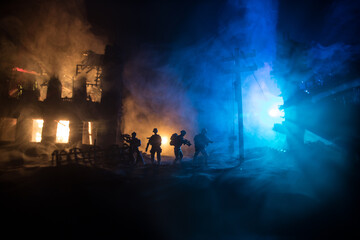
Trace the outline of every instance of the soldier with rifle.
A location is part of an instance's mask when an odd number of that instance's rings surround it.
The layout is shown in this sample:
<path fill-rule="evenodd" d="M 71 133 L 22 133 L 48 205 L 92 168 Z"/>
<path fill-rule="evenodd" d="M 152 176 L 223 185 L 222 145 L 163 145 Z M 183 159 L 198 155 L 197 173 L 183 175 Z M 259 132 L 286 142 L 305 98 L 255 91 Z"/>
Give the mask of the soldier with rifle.
<path fill-rule="evenodd" d="M 175 146 L 174 147 L 175 158 L 174 163 L 175 165 L 178 160 L 181 163 L 183 157 L 183 153 L 181 149 L 181 146 L 184 145 L 191 146 L 191 142 L 183 137 L 186 135 L 186 131 L 184 130 L 182 130 L 180 135 L 177 135 L 175 132 L 171 137 L 170 145 L 171 145 Z"/>
<path fill-rule="evenodd" d="M 206 148 L 209 143 L 213 143 L 207 136 L 207 129 L 203 128 L 205 129 L 202 129 L 201 133 L 197 135 L 194 137 L 195 147 L 195 153 L 193 159 L 193 166 L 199 153 L 202 153 L 205 159 L 205 165 L 207 165 L 208 153 L 207 155 Z"/>
<path fill-rule="evenodd" d="M 145 164 L 142 154 L 139 150 L 140 145 L 141 147 L 141 140 L 137 138 L 136 137 L 136 132 L 133 132 L 130 138 L 130 135 L 129 138 L 125 138 L 125 141 L 129 143 L 129 155 L 131 162 L 134 162 L 135 160 L 134 154 L 136 154 L 137 155 L 136 160 L 136 165 L 141 162 L 144 166 Z"/>

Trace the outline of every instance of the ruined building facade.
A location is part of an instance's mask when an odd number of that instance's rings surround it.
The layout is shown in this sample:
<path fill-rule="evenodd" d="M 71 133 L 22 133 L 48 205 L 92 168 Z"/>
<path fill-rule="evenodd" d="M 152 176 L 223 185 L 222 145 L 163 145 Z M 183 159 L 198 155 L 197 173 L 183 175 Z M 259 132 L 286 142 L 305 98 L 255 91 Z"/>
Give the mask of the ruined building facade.
<path fill-rule="evenodd" d="M 48 76 L 46 97 L 42 102 L 39 98 L 39 87 L 35 76 L 30 72 L 16 71 L 16 80 L 2 76 L 0 90 L 0 145 L 4 146 L 10 143 L 21 144 L 37 144 L 61 147 L 81 147 L 92 145 L 106 146 L 118 143 L 118 137 L 122 130 L 122 81 L 121 77 L 122 69 L 122 55 L 114 46 L 106 46 L 105 54 L 101 55 L 90 52 L 85 61 L 77 66 L 73 82 L 73 98 L 62 98 L 62 84 L 56 76 Z M 101 93 L 100 101 L 93 101 L 87 91 L 90 85 L 83 73 L 96 69 L 96 78 L 95 82 Z"/>

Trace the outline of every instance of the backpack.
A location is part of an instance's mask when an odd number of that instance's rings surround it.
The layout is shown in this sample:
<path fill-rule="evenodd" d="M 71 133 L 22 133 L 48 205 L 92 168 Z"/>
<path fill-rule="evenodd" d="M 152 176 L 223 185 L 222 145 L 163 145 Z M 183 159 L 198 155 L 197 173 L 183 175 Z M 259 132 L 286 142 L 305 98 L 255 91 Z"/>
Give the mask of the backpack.
<path fill-rule="evenodd" d="M 179 134 L 176 133 L 172 134 L 172 135 L 170 139 L 170 145 L 173 146 L 175 145 L 176 140 L 178 136 L 178 135 Z"/>
<path fill-rule="evenodd" d="M 155 146 L 160 146 L 161 144 L 161 137 L 158 135 L 152 135 L 149 140 L 149 141 L 151 145 L 157 147 Z"/>

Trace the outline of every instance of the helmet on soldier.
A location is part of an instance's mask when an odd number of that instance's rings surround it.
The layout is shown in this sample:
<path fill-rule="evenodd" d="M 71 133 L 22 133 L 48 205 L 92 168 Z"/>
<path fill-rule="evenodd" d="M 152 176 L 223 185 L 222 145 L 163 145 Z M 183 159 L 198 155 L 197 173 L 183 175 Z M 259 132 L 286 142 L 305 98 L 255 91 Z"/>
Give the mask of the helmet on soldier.
<path fill-rule="evenodd" d="M 157 127 L 156 129 L 155 127 L 153 130 L 154 133 L 157 133 L 158 131 Z"/>
<path fill-rule="evenodd" d="M 181 135 L 183 135 L 183 137 L 186 133 L 186 131 L 185 130 L 181 130 Z"/>
<path fill-rule="evenodd" d="M 134 132 L 131 134 L 134 138 L 136 136 L 136 132 Z"/>
<path fill-rule="evenodd" d="M 201 132 L 202 134 L 206 134 L 207 133 L 207 129 L 205 128 L 203 128 Z"/>

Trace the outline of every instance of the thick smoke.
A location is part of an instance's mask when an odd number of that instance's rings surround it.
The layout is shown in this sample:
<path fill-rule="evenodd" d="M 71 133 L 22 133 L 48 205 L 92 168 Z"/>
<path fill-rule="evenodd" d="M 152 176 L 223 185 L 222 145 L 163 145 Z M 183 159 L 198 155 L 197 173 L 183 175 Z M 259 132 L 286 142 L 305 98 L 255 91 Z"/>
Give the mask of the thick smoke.
<path fill-rule="evenodd" d="M 220 24 L 213 36 L 184 47 L 181 43 L 175 44 L 172 53 L 165 60 L 166 64 L 159 60 L 158 53 L 154 52 L 150 55 L 139 56 L 125 67 L 125 80 L 129 87 L 131 94 L 125 105 L 126 110 L 125 119 L 126 131 L 136 131 L 145 132 L 149 135 L 153 127 L 170 129 L 174 132 L 178 132 L 182 129 L 188 130 L 189 140 L 203 128 L 208 128 L 209 137 L 216 142 L 208 147 L 213 156 L 220 154 L 226 158 L 237 155 L 238 144 L 237 115 L 234 86 L 236 68 L 233 61 L 227 62 L 223 60 L 234 55 L 234 48 L 239 48 L 246 53 L 256 52 L 256 58 L 242 58 L 240 67 L 245 68 L 256 64 L 258 68 L 255 73 L 243 71 L 242 76 L 244 116 L 245 134 L 245 148 L 251 148 L 266 145 L 276 137 L 272 129 L 274 122 L 268 115 L 268 111 L 277 104 L 282 104 L 279 91 L 271 78 L 271 66 L 276 54 L 276 1 L 263 1 L 259 3 L 231 1 L 226 6 L 223 13 L 218 20 Z M 151 71 L 145 70 L 151 66 Z M 263 103 L 267 103 L 265 109 Z"/>
<path fill-rule="evenodd" d="M 252 128 L 247 128 L 247 133 L 256 133 L 251 139 L 256 143 L 282 148 L 285 144 L 282 134 L 273 132 L 270 127 L 274 122 L 269 119 L 256 117 L 261 111 L 252 112 L 258 104 L 266 109 L 267 102 L 282 102 L 282 98 L 286 101 L 293 99 L 302 91 L 312 97 L 312 91 L 304 92 L 309 89 L 310 83 L 318 82 L 320 91 L 322 83 L 330 86 L 334 83 L 355 80 L 360 74 L 354 75 L 353 62 L 358 58 L 359 50 L 358 41 L 354 44 L 355 34 L 350 29 L 358 29 L 353 21 L 356 15 L 354 10 L 359 8 L 359 4 L 349 1 L 335 1 L 327 8 L 323 5 L 324 12 L 314 12 L 312 16 L 308 16 L 308 8 L 314 1 L 304 1 L 305 5 L 302 18 L 295 14 L 298 9 L 287 8 L 286 18 L 279 19 L 277 3 L 273 1 L 262 1 L 260 5 L 265 7 L 255 7 L 257 1 L 248 1 L 247 6 L 252 6 L 246 15 L 251 26 L 257 26 L 260 31 L 250 28 L 247 33 L 250 40 L 249 45 L 262 52 L 255 58 L 259 67 L 262 61 L 264 66 L 254 73 L 263 90 L 264 94 L 259 94 L 259 89 L 254 85 L 247 85 L 248 95 L 244 97 L 244 114 L 251 114 L 250 125 L 254 124 Z M 334 198 L 344 185 L 344 173 L 349 170 L 343 152 L 317 136 L 310 140 L 320 142 L 304 145 L 300 150 L 274 157 L 264 155 L 264 159 L 253 165 L 262 169 L 264 173 L 258 175 L 254 185 L 265 184 L 270 181 L 279 187 L 274 187 L 274 191 L 289 191 L 298 194 L 303 194 L 313 199 L 327 201 Z M 317 124 L 316 128 L 321 129 L 321 125 L 334 121 L 334 119 L 325 119 L 324 115 L 328 109 L 335 108 L 330 102 L 325 105 L 305 105 L 302 115 L 294 116 L 301 124 L 312 121 Z M 286 170 L 286 174 L 277 180 L 266 176 L 274 176 L 282 170 Z M 308 23 L 300 28 L 297 22 Z M 249 101 L 251 108 L 246 109 L 246 101 Z M 291 29 L 284 29 L 285 22 Z M 322 122 L 316 119 L 322 115 Z M 251 78 L 246 78 L 245 85 L 247 80 L 251 83 Z M 267 120 L 263 125 L 260 120 Z M 325 131 L 332 132 L 331 127 Z M 353 6 L 353 10 L 349 10 L 349 6 Z M 265 97 L 268 101 L 262 102 Z M 284 0 L 279 2 L 284 5 Z M 332 115 L 337 112 L 332 110 Z M 293 5 L 303 4 L 299 2 Z M 291 17 L 292 13 L 297 17 Z M 273 139 L 272 144 L 268 141 Z M 251 168 L 250 162 L 247 167 Z M 349 119 L 351 115 L 344 118 Z M 330 124 L 326 126 L 336 126 Z M 312 134 L 308 133 L 304 137 Z M 255 13 L 259 14 L 257 18 Z"/>
<path fill-rule="evenodd" d="M 241 72 L 243 95 L 244 125 L 244 137 L 247 153 L 244 167 L 255 172 L 253 189 L 258 189 L 270 183 L 275 191 L 290 192 L 310 197 L 314 201 L 323 190 L 329 194 L 335 194 L 340 188 L 331 189 L 330 185 L 337 182 L 341 185 L 343 180 L 337 172 L 343 174 L 348 167 L 342 160 L 342 153 L 331 147 L 318 143 L 292 155 L 274 151 L 261 151 L 261 157 L 256 156 L 256 147 L 268 147 L 278 149 L 286 148 L 285 135 L 273 131 L 274 124 L 282 121 L 281 116 L 273 116 L 278 106 L 298 92 L 301 82 L 311 79 L 315 73 L 322 75 L 338 72 L 345 73 L 348 69 L 348 64 L 354 54 L 354 47 L 339 41 L 326 46 L 315 40 L 299 44 L 290 38 L 282 38 L 282 33 L 278 28 L 278 1 L 267 0 L 263 1 L 229 1 L 224 9 L 224 14 L 219 18 L 220 27 L 213 36 L 188 46 L 176 46 L 170 55 L 161 61 L 158 53 L 138 55 L 124 70 L 132 97 L 127 101 L 126 108 L 128 115 L 124 125 L 132 126 L 126 130 L 150 134 L 153 127 L 164 128 L 164 133 L 170 129 L 177 132 L 183 128 L 190 131 L 189 136 L 193 136 L 203 127 L 209 128 L 208 135 L 216 142 L 208 147 L 213 163 L 223 164 L 233 156 L 237 156 L 237 120 L 237 108 L 234 93 L 234 84 L 236 67 L 233 62 L 223 61 L 234 53 L 234 48 L 238 48 L 245 53 L 257 52 L 255 57 L 242 58 L 240 66 L 245 67 L 257 64 L 257 70 Z M 298 48 L 290 49 L 294 41 Z M 319 152 L 317 148 L 322 148 L 324 152 Z M 316 162 L 308 161 L 317 158 Z M 284 175 L 278 174 L 284 170 Z M 151 71 L 144 70 L 151 67 Z"/>
<path fill-rule="evenodd" d="M 17 67 L 38 73 L 39 74 L 35 76 L 41 91 L 40 99 L 43 100 L 46 96 L 46 84 L 50 77 L 55 76 L 59 78 L 62 84 L 62 97 L 72 97 L 73 79 L 75 75 L 76 65 L 81 62 L 83 52 L 89 50 L 102 54 L 105 48 L 105 40 L 91 33 L 91 27 L 86 19 L 85 6 L 83 1 L 40 1 L 14 1 L 4 6 L 0 20 L 0 69 L 3 83 L 12 78 L 12 74 L 13 68 Z M 32 161 L 37 157 L 28 157 L 32 154 L 23 153 L 27 149 L 33 149 L 25 143 L 21 143 L 21 146 L 16 148 L 10 146 L 9 154 L 1 154 L 4 161 L 8 161 L 7 157 L 15 156 L 20 156 L 27 162 Z M 47 155 L 46 159 L 48 160 L 52 149 L 42 149 L 38 148 L 39 155 Z M 30 74 L 22 73 L 21 78 L 27 79 Z M 21 114 L 26 115 L 23 111 Z M 7 152 L 7 148 L 3 151 Z"/>
<path fill-rule="evenodd" d="M 1 17 L 0 22 L 1 33 L 0 46 L 1 70 L 5 72 L 11 70 L 14 66 L 44 74 L 46 82 L 53 75 L 57 76 L 62 83 L 63 89 L 62 97 L 72 97 L 72 92 L 73 77 L 75 74 L 76 64 L 80 63 L 82 59 L 82 52 L 89 50 L 99 53 L 104 53 L 105 42 L 100 38 L 91 32 L 91 27 L 86 20 L 86 16 L 84 11 L 85 7 L 82 1 L 40 1 L 17 1 L 7 5 L 7 12 Z"/>
<path fill-rule="evenodd" d="M 124 103 L 124 118 L 125 132 L 130 133 L 134 131 L 137 132 L 138 136 L 142 141 L 142 148 L 144 151 L 147 141 L 146 137 L 151 137 L 153 128 L 158 128 L 160 135 L 164 138 L 170 138 L 172 134 L 183 129 L 190 133 L 185 137 L 191 139 L 196 119 L 196 112 L 193 108 L 186 94 L 186 87 L 179 75 L 174 74 L 174 70 L 169 66 L 163 63 L 162 58 L 165 58 L 154 51 L 146 49 L 135 55 L 131 60 L 126 63 L 123 77 L 129 94 Z M 162 146 L 164 154 L 169 155 L 174 154 L 167 142 Z"/>

